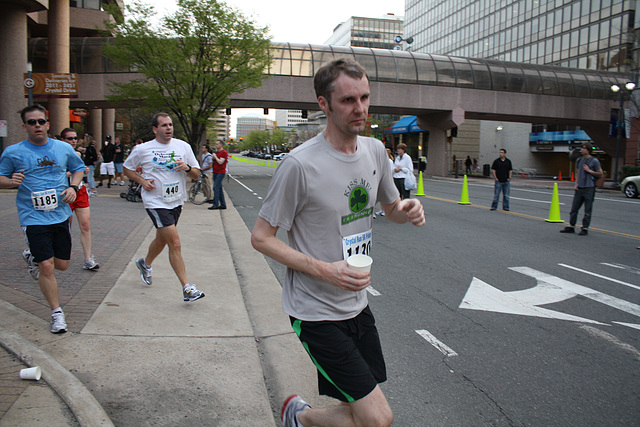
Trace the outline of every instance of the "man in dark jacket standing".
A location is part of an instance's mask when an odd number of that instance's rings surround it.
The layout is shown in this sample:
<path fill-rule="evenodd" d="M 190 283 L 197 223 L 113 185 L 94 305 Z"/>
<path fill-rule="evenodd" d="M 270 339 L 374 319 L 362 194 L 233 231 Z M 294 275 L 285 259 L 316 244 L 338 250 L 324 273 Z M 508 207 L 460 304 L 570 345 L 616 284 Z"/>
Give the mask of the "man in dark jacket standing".
<path fill-rule="evenodd" d="M 511 162 L 506 156 L 506 149 L 500 149 L 499 156 L 493 163 L 492 168 L 492 174 L 495 181 L 494 188 L 494 196 L 491 208 L 491 212 L 497 209 L 500 193 L 502 190 L 503 196 L 503 211 L 509 211 L 510 181 L 512 177 L 513 170 Z"/>

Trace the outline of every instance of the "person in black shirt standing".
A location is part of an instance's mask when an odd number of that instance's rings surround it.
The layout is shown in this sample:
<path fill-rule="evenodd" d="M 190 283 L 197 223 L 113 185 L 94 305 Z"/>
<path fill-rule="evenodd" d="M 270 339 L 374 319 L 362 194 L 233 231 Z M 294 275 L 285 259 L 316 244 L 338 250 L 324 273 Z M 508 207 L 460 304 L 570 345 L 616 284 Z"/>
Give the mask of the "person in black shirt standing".
<path fill-rule="evenodd" d="M 502 190 L 503 196 L 503 211 L 509 211 L 509 205 L 510 183 L 513 171 L 511 161 L 506 156 L 506 149 L 500 149 L 499 156 L 493 163 L 492 170 L 493 177 L 495 181 L 494 188 L 494 196 L 491 208 L 491 212 L 497 209 L 500 193 Z"/>

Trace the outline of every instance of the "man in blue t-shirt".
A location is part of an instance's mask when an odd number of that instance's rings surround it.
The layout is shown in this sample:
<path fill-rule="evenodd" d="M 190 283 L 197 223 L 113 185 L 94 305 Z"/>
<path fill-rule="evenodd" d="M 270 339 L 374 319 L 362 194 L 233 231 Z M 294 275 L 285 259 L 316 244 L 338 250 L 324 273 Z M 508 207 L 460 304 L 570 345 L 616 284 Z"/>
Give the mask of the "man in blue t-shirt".
<path fill-rule="evenodd" d="M 27 139 L 19 143 L 7 147 L 0 158 L 0 188 L 18 188 L 16 201 L 20 224 L 30 249 L 23 252 L 23 256 L 29 267 L 29 271 L 33 278 L 38 280 L 40 288 L 52 310 L 51 333 L 63 333 L 67 331 L 67 327 L 64 314 L 60 308 L 57 283 L 54 273 L 55 269 L 66 270 L 69 265 L 71 250 L 71 239 L 69 219 L 72 213 L 69 204 L 75 201 L 77 192 L 85 170 L 85 164 L 69 144 L 48 137 L 49 123 L 46 117 L 46 108 L 36 104 L 24 108 L 21 112 L 23 127 L 27 133 Z M 73 174 L 67 179 L 67 171 Z"/>

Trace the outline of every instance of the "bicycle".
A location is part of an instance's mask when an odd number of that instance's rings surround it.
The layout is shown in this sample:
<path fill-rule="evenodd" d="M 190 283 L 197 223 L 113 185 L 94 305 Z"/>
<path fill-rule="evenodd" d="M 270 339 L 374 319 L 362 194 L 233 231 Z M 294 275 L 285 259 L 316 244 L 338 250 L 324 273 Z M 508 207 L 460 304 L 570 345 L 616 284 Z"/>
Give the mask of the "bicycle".
<path fill-rule="evenodd" d="M 212 190 L 207 183 L 206 175 L 200 170 L 200 175 L 196 182 L 191 186 L 188 192 L 188 197 L 189 201 L 196 205 L 200 205 L 211 199 L 212 194 Z"/>

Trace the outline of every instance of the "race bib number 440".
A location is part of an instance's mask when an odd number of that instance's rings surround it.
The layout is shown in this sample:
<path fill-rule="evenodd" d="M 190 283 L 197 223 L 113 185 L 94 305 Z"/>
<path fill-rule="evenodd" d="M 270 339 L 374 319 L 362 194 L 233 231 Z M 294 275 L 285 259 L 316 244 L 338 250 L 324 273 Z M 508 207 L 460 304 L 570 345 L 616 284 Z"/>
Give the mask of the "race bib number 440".
<path fill-rule="evenodd" d="M 367 231 L 363 232 L 344 237 L 342 238 L 343 258 L 346 260 L 349 256 L 359 254 L 370 255 L 371 248 L 372 242 L 372 229 Z"/>
<path fill-rule="evenodd" d="M 181 200 L 181 195 L 179 182 L 174 182 L 172 183 L 163 183 L 163 200 L 166 202 L 172 202 L 176 200 Z"/>

